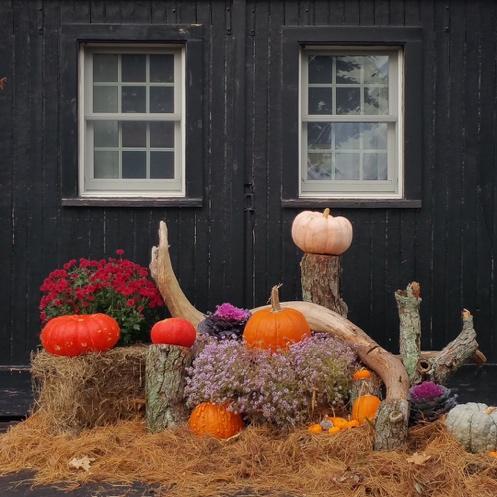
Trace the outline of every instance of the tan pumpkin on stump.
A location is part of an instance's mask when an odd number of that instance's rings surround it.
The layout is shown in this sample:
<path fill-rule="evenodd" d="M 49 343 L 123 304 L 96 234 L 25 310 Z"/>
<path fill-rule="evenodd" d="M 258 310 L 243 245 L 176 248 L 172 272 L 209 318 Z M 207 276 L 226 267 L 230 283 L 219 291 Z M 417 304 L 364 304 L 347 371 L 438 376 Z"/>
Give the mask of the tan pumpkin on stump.
<path fill-rule="evenodd" d="M 350 221 L 346 218 L 341 216 L 333 217 L 330 212 L 330 209 L 326 208 L 324 212 L 304 211 L 297 215 L 294 220 L 292 226 L 292 238 L 295 244 L 304 252 L 308 253 L 334 255 L 339 255 L 345 252 L 350 246 L 352 241 L 353 231 Z"/>

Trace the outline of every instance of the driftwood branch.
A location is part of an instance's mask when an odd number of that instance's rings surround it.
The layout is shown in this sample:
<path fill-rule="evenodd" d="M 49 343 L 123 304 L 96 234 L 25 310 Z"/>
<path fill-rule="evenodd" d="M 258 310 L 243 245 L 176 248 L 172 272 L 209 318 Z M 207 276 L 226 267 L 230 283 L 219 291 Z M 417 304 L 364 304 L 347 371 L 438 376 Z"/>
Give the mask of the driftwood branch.
<path fill-rule="evenodd" d="M 400 325 L 400 339 L 399 341 L 401 358 L 409 377 L 411 384 L 417 382 L 419 375 L 417 368 L 421 349 L 421 323 L 419 311 L 421 302 L 420 293 L 420 285 L 416 282 L 410 282 L 405 290 L 397 290 L 395 294 L 398 310 Z"/>
<path fill-rule="evenodd" d="M 172 317 L 181 317 L 188 320 L 195 326 L 206 317 L 192 305 L 183 292 L 173 270 L 169 252 L 168 235 L 167 224 L 161 220 L 159 227 L 159 245 L 152 248 L 151 253 L 151 261 L 149 266 L 151 274 L 161 294 Z"/>

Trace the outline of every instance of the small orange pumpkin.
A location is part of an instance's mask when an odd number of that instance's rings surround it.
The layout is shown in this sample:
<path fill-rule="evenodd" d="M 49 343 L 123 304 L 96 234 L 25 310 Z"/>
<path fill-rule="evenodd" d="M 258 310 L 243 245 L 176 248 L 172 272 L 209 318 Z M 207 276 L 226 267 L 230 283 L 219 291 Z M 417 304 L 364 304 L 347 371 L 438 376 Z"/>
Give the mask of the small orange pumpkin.
<path fill-rule="evenodd" d="M 343 429 L 337 426 L 332 426 L 334 427 L 329 428 L 328 433 L 331 434 L 335 434 L 341 431 Z"/>
<path fill-rule="evenodd" d="M 358 381 L 368 379 L 370 379 L 372 376 L 371 372 L 367 369 L 366 368 L 362 368 L 358 370 L 353 374 L 353 379 L 354 381 Z"/>
<path fill-rule="evenodd" d="M 309 432 L 314 434 L 321 433 L 323 430 L 321 425 L 319 424 L 311 424 L 308 428 L 308 430 Z"/>
<path fill-rule="evenodd" d="M 352 418 L 356 420 L 360 423 L 363 423 L 366 419 L 371 420 L 375 418 L 380 405 L 381 401 L 378 396 L 367 394 L 357 397 L 353 404 L 352 409 Z"/>
<path fill-rule="evenodd" d="M 249 347 L 274 351 L 287 348 L 290 344 L 298 342 L 311 335 L 311 330 L 303 314 L 298 310 L 286 307 L 282 308 L 280 304 L 278 286 L 273 286 L 271 293 L 271 308 L 257 311 L 250 317 L 245 327 L 243 335 L 245 342 Z"/>
<path fill-rule="evenodd" d="M 297 215 L 293 221 L 291 231 L 293 241 L 303 252 L 320 254 L 339 255 L 345 252 L 351 245 L 353 233 L 352 225 L 348 219 L 340 216 L 334 218 L 330 213 L 330 209 L 326 208 L 323 213 L 311 211 L 304 211 Z"/>
<path fill-rule="evenodd" d="M 348 423 L 348 420 L 342 417 L 329 417 L 329 416 L 325 418 L 332 423 L 334 427 L 337 427 L 341 429 L 347 427 Z"/>
<path fill-rule="evenodd" d="M 221 439 L 227 439 L 237 434 L 243 429 L 244 425 L 242 418 L 239 414 L 229 411 L 225 405 L 217 404 L 208 402 L 204 402 L 195 407 L 190 416 L 188 423 L 189 429 L 194 433 L 201 436 L 209 435 Z"/>

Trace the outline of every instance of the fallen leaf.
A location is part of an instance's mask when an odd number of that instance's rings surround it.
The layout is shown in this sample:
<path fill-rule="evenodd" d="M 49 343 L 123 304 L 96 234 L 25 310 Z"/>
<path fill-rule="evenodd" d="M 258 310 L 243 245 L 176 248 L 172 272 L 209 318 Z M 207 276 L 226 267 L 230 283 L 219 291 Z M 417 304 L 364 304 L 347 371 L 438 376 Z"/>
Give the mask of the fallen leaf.
<path fill-rule="evenodd" d="M 406 459 L 408 463 L 412 463 L 416 465 L 422 465 L 428 461 L 431 457 L 431 455 L 416 452 Z"/>
<path fill-rule="evenodd" d="M 90 470 L 91 464 L 96 459 L 94 458 L 90 458 L 86 455 L 80 458 L 75 457 L 71 459 L 68 463 L 68 467 L 75 469 L 81 469 L 87 472 Z"/>

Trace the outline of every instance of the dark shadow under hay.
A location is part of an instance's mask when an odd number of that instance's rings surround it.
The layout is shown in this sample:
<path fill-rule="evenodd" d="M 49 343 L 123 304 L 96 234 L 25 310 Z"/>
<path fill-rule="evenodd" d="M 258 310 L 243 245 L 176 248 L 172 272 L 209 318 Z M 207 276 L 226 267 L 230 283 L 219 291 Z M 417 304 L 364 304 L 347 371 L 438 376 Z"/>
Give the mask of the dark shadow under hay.
<path fill-rule="evenodd" d="M 40 411 L 46 419 L 50 420 L 50 425 L 55 431 L 77 433 L 84 429 L 111 424 L 119 421 L 132 419 L 143 414 L 144 406 L 144 375 L 146 346 L 134 346 L 132 347 L 119 347 L 102 354 L 91 354 L 70 358 L 51 355 L 44 351 L 37 352 L 32 358 L 32 373 L 35 395 L 34 412 Z"/>

